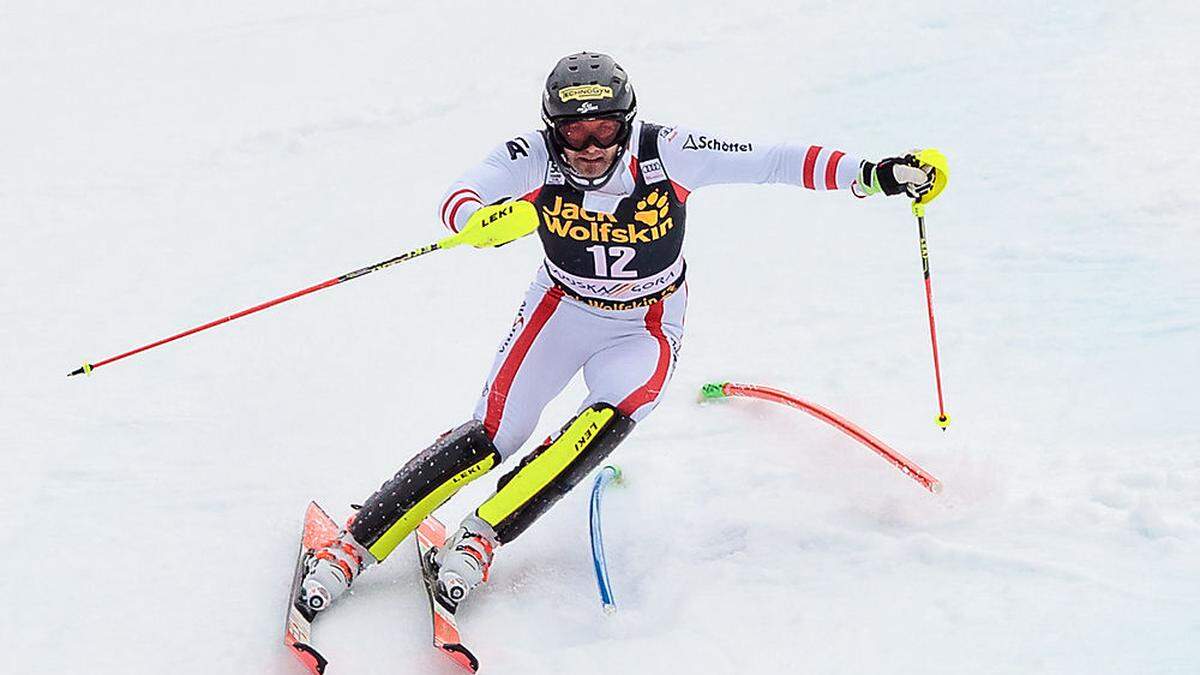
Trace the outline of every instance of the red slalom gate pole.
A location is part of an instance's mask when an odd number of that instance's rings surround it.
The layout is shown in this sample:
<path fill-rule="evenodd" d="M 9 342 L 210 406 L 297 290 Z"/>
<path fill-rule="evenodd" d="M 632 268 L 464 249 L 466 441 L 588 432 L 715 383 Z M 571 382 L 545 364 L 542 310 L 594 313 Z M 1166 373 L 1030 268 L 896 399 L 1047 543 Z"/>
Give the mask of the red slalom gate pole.
<path fill-rule="evenodd" d="M 218 319 L 94 363 L 85 362 L 83 366 L 69 373 L 68 377 L 83 374 L 89 374 L 97 368 L 228 322 L 303 296 L 371 273 L 443 248 L 447 240 L 445 239 L 440 242 L 427 245 L 375 264 L 339 276 Z"/>
<path fill-rule="evenodd" d="M 918 465 L 853 423 L 830 410 L 782 391 L 767 387 L 726 382 L 706 384 L 701 391 L 702 398 L 710 399 L 739 396 L 764 400 L 782 404 L 798 409 L 832 425 L 869 448 L 932 493 L 937 494 L 943 489 L 941 482 Z"/>

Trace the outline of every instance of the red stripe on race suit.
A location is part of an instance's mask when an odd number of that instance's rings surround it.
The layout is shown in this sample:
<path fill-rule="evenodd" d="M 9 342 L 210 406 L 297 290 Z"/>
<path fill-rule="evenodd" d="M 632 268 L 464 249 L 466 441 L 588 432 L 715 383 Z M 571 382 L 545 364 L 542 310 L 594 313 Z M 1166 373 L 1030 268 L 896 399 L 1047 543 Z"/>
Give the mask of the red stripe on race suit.
<path fill-rule="evenodd" d="M 828 190 L 834 190 L 838 189 L 837 178 L 837 170 L 839 162 L 845 153 L 841 151 L 834 151 L 831 155 L 827 163 L 825 173 L 825 185 Z"/>
<path fill-rule="evenodd" d="M 650 306 L 645 317 L 645 328 L 657 340 L 659 347 L 659 354 L 655 370 L 647 382 L 627 396 L 617 407 L 622 414 L 630 417 L 640 407 L 655 400 L 660 393 L 665 383 L 670 364 L 671 354 L 670 347 L 662 329 L 662 319 L 665 302 L 661 301 Z"/>
<path fill-rule="evenodd" d="M 520 200 L 526 201 L 531 203 L 535 203 L 538 196 L 543 188 L 539 187 L 521 197 Z"/>
<path fill-rule="evenodd" d="M 677 198 L 680 203 L 685 203 L 690 193 L 691 192 L 673 180 L 670 180 L 671 184 L 675 192 Z"/>
<path fill-rule="evenodd" d="M 489 390 L 484 426 L 489 437 L 494 439 L 501 423 L 506 401 L 509 391 L 521 365 L 537 336 L 556 310 L 564 292 L 556 286 L 546 292 L 519 335 L 512 345 L 511 350 L 498 370 Z"/>
<path fill-rule="evenodd" d="M 810 189 L 816 189 L 815 186 L 814 174 L 816 161 L 822 149 L 822 146 L 810 146 L 806 154 L 803 167 L 803 187 Z"/>
<path fill-rule="evenodd" d="M 461 198 L 452 208 L 448 219 L 445 224 L 456 233 L 460 231 L 455 224 L 457 211 L 464 205 L 472 202 L 482 206 L 482 202 L 476 197 L 468 195 Z"/>
<path fill-rule="evenodd" d="M 455 198 L 464 194 L 468 194 L 482 203 L 482 200 L 476 192 L 469 188 L 462 188 L 450 194 L 444 201 L 440 212 L 440 216 L 443 222 L 449 224 L 447 221 L 447 212 Z"/>

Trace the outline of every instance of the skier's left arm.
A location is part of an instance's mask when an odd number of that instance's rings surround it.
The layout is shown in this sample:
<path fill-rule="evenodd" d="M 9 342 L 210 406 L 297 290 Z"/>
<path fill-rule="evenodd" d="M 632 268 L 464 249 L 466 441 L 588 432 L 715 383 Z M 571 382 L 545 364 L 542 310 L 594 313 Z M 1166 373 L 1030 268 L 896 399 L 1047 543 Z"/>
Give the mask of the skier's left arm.
<path fill-rule="evenodd" d="M 768 143 L 727 136 L 719 136 L 681 127 L 665 128 L 659 138 L 660 152 L 667 172 L 679 186 L 690 192 L 708 185 L 750 183 L 754 184 L 785 183 L 816 190 L 851 190 L 856 196 L 865 197 L 882 192 L 887 195 L 905 193 L 917 196 L 928 191 L 932 184 L 932 170 L 909 155 L 871 162 L 831 147 L 790 143 Z"/>

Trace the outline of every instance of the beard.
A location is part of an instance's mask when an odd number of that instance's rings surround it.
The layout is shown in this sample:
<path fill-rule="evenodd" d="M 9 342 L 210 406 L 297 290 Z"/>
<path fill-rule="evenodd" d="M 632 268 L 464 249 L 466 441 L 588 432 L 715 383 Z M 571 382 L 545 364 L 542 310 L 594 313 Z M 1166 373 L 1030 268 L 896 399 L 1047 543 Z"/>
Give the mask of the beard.
<path fill-rule="evenodd" d="M 605 151 L 594 158 L 586 158 L 578 153 L 572 153 L 566 158 L 572 170 L 580 176 L 586 178 L 596 178 L 602 176 L 611 166 L 616 159 L 616 147 L 609 151 Z"/>

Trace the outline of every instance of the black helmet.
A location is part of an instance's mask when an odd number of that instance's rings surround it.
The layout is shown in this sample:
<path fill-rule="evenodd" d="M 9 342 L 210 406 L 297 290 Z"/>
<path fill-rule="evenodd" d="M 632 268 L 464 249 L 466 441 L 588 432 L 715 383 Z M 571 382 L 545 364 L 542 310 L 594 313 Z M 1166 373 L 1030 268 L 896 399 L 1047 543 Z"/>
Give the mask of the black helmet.
<path fill-rule="evenodd" d="M 542 117 L 545 124 L 553 162 L 572 185 L 583 190 L 595 189 L 606 182 L 618 166 L 616 161 L 603 175 L 595 178 L 584 178 L 573 171 L 563 155 L 563 139 L 556 130 L 560 123 L 578 119 L 611 118 L 621 121 L 621 129 L 613 144 L 623 145 L 628 143 L 636 110 L 636 96 L 624 70 L 608 55 L 589 52 L 582 52 L 561 58 L 547 79 L 542 102 Z"/>

